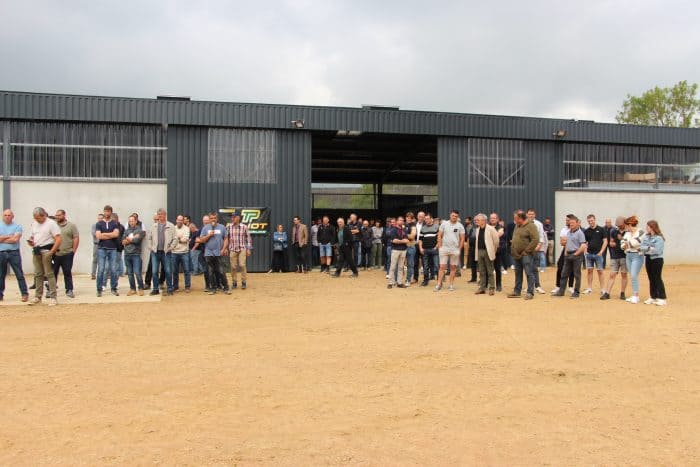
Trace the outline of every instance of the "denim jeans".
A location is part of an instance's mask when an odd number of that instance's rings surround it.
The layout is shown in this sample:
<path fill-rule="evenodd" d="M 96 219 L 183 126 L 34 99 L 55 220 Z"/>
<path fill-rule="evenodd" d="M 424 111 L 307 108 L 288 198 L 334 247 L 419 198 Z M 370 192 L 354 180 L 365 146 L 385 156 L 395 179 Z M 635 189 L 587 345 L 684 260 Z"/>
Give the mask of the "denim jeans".
<path fill-rule="evenodd" d="M 439 266 L 439 258 L 438 251 L 435 247 L 434 249 L 424 249 L 423 258 L 424 282 L 428 282 L 429 280 L 437 277 Z"/>
<path fill-rule="evenodd" d="M 534 287 L 535 279 L 533 269 L 535 267 L 533 255 L 526 255 L 518 259 L 513 258 L 515 269 L 515 279 L 514 294 L 520 294 L 522 290 L 523 280 L 523 271 L 527 278 L 527 294 L 534 294 Z"/>
<path fill-rule="evenodd" d="M 409 246 L 406 250 L 406 255 L 407 273 L 406 282 L 411 282 L 415 271 L 415 264 L 414 264 L 416 256 L 416 246 Z"/>
<path fill-rule="evenodd" d="M 64 283 L 66 292 L 73 290 L 72 267 L 73 265 L 74 253 L 73 252 L 60 256 L 54 256 L 53 261 L 53 270 L 57 283 L 58 281 L 58 274 L 59 270 L 63 270 L 64 279 Z"/>
<path fill-rule="evenodd" d="M 185 288 L 188 289 L 191 287 L 191 277 L 189 255 L 188 253 L 180 253 L 176 254 L 172 254 L 172 265 L 171 269 L 172 273 L 172 289 L 179 289 L 179 265 L 182 264 L 184 276 Z"/>
<path fill-rule="evenodd" d="M 362 253 L 361 242 L 359 241 L 353 241 L 353 250 L 355 262 L 356 266 L 361 266 L 362 264 Z"/>
<path fill-rule="evenodd" d="M 10 265 L 17 279 L 21 295 L 24 296 L 28 295 L 28 290 L 21 263 L 21 256 L 19 250 L 8 250 L 6 251 L 0 251 L 0 297 L 4 297 L 5 285 L 5 280 L 7 272 L 7 266 Z"/>
<path fill-rule="evenodd" d="M 96 287 L 98 292 L 102 292 L 102 287 L 106 285 L 105 281 L 106 269 L 109 268 L 110 280 L 110 285 L 112 290 L 117 290 L 119 276 L 117 272 L 117 253 L 116 249 L 110 249 L 98 248 L 97 254 L 98 260 L 98 265 L 96 281 Z"/>
<path fill-rule="evenodd" d="M 173 288 L 172 279 L 172 264 L 171 253 L 166 253 L 161 250 L 156 252 L 151 252 L 152 274 L 152 290 L 155 291 L 159 290 L 159 280 L 158 273 L 161 263 L 163 264 L 165 273 L 165 278 L 167 290 L 168 292 L 172 292 Z"/>
<path fill-rule="evenodd" d="M 199 260 L 200 251 L 198 250 L 193 250 L 189 252 L 190 262 L 190 270 L 192 274 L 197 274 L 203 271 L 200 263 Z"/>
<path fill-rule="evenodd" d="M 124 258 L 126 266 L 126 271 L 130 286 L 130 290 L 136 290 L 137 284 L 139 290 L 143 290 L 144 286 L 142 274 L 142 262 L 140 254 L 135 254 L 133 255 L 125 255 Z"/>
<path fill-rule="evenodd" d="M 629 252 L 626 256 L 626 261 L 628 272 L 631 277 L 632 290 L 634 295 L 638 295 L 639 291 L 639 285 L 638 276 L 641 269 L 644 263 L 644 256 L 640 255 L 636 252 Z"/>
<path fill-rule="evenodd" d="M 544 252 L 537 251 L 533 253 L 532 273 L 533 273 L 536 288 L 541 286 L 540 282 L 539 273 L 540 267 L 545 258 Z"/>
<path fill-rule="evenodd" d="M 392 247 L 389 243 L 386 247 L 385 268 L 385 274 L 388 274 L 390 269 L 391 257 Z"/>

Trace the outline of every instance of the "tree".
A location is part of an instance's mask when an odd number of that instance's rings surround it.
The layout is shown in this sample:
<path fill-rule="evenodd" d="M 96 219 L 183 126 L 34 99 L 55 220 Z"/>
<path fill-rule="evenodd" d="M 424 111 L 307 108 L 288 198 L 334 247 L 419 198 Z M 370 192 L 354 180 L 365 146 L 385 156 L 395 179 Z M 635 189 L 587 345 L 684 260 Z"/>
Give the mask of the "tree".
<path fill-rule="evenodd" d="M 689 84 L 684 79 L 672 87 L 659 88 L 658 86 L 645 92 L 639 97 L 628 94 L 623 104 L 622 110 L 617 114 L 616 119 L 618 123 L 623 123 L 652 126 L 677 127 L 683 127 L 700 126 L 700 120 L 694 116 L 700 112 L 700 100 L 696 96 L 698 89 L 698 84 Z"/>

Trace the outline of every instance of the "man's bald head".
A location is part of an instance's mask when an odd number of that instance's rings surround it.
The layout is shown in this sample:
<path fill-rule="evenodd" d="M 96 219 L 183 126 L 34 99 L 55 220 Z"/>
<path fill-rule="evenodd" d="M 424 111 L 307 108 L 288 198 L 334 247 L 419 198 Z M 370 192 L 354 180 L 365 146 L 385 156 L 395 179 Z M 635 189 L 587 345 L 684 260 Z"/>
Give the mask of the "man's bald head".
<path fill-rule="evenodd" d="M 3 221 L 7 224 L 11 224 L 13 220 L 14 216 L 14 214 L 12 210 L 11 209 L 7 209 L 3 211 Z"/>

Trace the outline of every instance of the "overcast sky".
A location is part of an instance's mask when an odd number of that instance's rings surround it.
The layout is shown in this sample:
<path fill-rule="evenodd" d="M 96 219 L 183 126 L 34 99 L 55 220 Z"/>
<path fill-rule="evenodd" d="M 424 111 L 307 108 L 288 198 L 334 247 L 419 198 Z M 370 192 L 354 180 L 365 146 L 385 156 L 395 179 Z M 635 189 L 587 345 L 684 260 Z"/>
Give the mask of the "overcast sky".
<path fill-rule="evenodd" d="M 0 89 L 25 91 L 143 97 L 174 93 L 202 100 L 350 106 L 366 104 L 397 105 L 404 109 L 571 118 L 611 122 L 627 93 L 638 94 L 656 85 L 669 86 L 683 79 L 700 83 L 700 1 L 563 1 L 504 0 L 498 1 L 314 1 L 299 0 L 258 2 L 210 1 L 2 1 L 0 11 Z"/>

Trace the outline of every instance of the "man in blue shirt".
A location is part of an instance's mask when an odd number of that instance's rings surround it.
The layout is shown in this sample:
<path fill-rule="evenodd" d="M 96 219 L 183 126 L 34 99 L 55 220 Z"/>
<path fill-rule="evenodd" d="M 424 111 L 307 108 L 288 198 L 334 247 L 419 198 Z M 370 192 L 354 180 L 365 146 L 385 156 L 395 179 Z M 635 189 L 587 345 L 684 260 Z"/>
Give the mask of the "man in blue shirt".
<path fill-rule="evenodd" d="M 215 295 L 218 282 L 223 283 L 224 293 L 231 294 L 228 283 L 228 280 L 222 269 L 221 258 L 228 252 L 228 237 L 226 234 L 226 227 L 218 222 L 216 211 L 209 214 L 209 224 L 203 226 L 200 233 L 199 242 L 204 244 L 204 255 L 207 265 L 209 273 L 209 283 L 210 289 L 206 292 L 210 295 Z"/>
<path fill-rule="evenodd" d="M 96 280 L 97 293 L 97 297 L 102 297 L 102 290 L 105 285 L 105 278 L 106 268 L 109 268 L 110 273 L 111 291 L 112 295 L 118 296 L 118 281 L 117 248 L 121 234 L 118 223 L 112 217 L 113 208 L 109 205 L 106 205 L 103 210 L 104 216 L 103 220 L 95 224 L 95 236 L 98 241 L 98 249 L 97 253 L 98 261 L 97 282 Z"/>
<path fill-rule="evenodd" d="M 0 225 L 0 301 L 4 299 L 5 283 L 8 263 L 10 265 L 17 279 L 21 295 L 21 299 L 24 303 L 28 301 L 28 290 L 21 263 L 21 256 L 19 250 L 20 241 L 22 234 L 22 226 L 13 222 L 14 216 L 13 212 L 8 209 L 3 212 L 3 221 Z"/>

